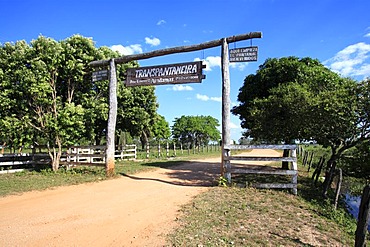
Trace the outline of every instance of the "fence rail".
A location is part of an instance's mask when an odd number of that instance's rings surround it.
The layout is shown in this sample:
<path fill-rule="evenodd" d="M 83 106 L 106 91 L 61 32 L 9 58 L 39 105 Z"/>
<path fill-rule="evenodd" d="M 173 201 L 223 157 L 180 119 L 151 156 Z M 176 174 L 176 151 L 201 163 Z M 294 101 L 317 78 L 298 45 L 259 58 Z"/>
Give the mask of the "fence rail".
<path fill-rule="evenodd" d="M 223 164 L 225 172 L 225 176 L 228 180 L 229 183 L 231 183 L 231 178 L 232 174 L 253 174 L 276 175 L 287 175 L 292 176 L 291 183 L 257 183 L 253 185 L 253 187 L 260 188 L 288 188 L 292 189 L 293 194 L 297 195 L 297 181 L 298 175 L 297 160 L 296 153 L 297 145 L 225 145 L 224 148 Z M 277 157 L 251 156 L 231 156 L 231 150 L 250 150 L 252 149 L 260 149 L 291 150 L 290 157 Z M 231 162 L 232 160 L 245 161 L 283 161 L 292 163 L 289 170 L 285 170 L 272 167 L 265 168 L 265 167 L 252 166 L 248 164 L 246 164 L 242 167 L 233 168 Z"/>
<path fill-rule="evenodd" d="M 69 146 L 67 151 L 63 153 L 60 160 L 60 164 L 65 165 L 82 165 L 105 166 L 105 150 L 106 146 Z M 14 154 L 0 154 L 0 167 L 4 168 L 8 168 L 1 173 L 9 173 L 10 170 L 19 171 L 22 169 L 8 169 L 11 167 L 24 167 L 31 166 L 39 164 L 48 164 L 51 160 L 49 154 L 45 153 L 35 153 L 35 148 L 32 153 Z M 137 150 L 136 145 L 126 145 L 117 147 L 115 154 L 115 159 L 136 159 L 137 155 Z"/>

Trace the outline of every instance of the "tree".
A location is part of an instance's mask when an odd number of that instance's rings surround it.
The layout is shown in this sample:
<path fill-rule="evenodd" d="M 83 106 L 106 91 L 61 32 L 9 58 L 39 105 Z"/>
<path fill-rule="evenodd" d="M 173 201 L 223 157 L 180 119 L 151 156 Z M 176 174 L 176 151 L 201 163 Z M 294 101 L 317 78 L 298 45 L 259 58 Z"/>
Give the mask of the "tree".
<path fill-rule="evenodd" d="M 195 147 L 195 146 L 203 144 L 207 145 L 211 141 L 218 141 L 220 138 L 220 133 L 217 128 L 219 125 L 218 120 L 210 116 L 182 116 L 179 118 L 175 118 L 174 123 L 172 127 L 172 134 L 174 139 L 183 144 L 188 144 L 186 145 Z"/>
<path fill-rule="evenodd" d="M 235 113 L 239 113 L 242 118 L 249 116 L 244 122 L 244 126 L 248 126 L 247 134 L 257 139 L 278 142 L 285 142 L 290 139 L 305 140 L 315 140 L 320 144 L 331 149 L 331 156 L 327 164 L 328 173 L 324 185 L 324 194 L 325 196 L 338 160 L 345 151 L 369 139 L 370 124 L 369 89 L 369 80 L 359 83 L 347 78 L 343 78 L 316 62 L 311 67 L 308 59 L 299 60 L 293 58 L 293 63 L 302 63 L 301 66 L 293 66 L 294 71 L 287 72 L 279 69 L 278 60 L 274 64 L 275 73 L 269 65 L 266 72 L 266 66 L 261 66 L 256 75 L 262 75 L 278 73 L 298 75 L 296 79 L 288 78 L 290 80 L 274 84 L 264 95 L 245 91 L 248 87 L 251 77 L 255 86 L 259 80 L 252 75 L 247 77 L 239 95 L 241 101 L 243 96 L 250 95 L 256 96 L 252 100 L 249 98 L 241 102 L 241 106 L 233 109 Z M 283 76 L 275 75 L 275 78 L 283 78 Z M 283 59 L 283 66 L 287 60 Z"/>
<path fill-rule="evenodd" d="M 26 145 L 32 144 L 34 133 L 25 123 L 28 120 L 23 116 L 23 112 L 28 110 L 28 106 L 27 101 L 24 97 L 23 92 L 23 87 L 22 80 L 30 73 L 28 68 L 30 66 L 27 55 L 29 52 L 30 48 L 25 41 L 19 41 L 14 44 L 10 43 L 9 42 L 0 47 L 0 143 L 9 146 L 14 149 Z"/>
<path fill-rule="evenodd" d="M 169 125 L 169 123 L 165 120 L 164 116 L 157 114 L 157 116 L 152 127 L 152 132 L 155 139 L 160 140 L 165 140 L 169 139 L 171 135 L 171 131 Z"/>
<path fill-rule="evenodd" d="M 317 82 L 323 80 L 320 84 L 321 85 L 330 79 L 335 80 L 339 79 L 339 76 L 329 70 L 318 61 L 310 58 L 285 57 L 280 59 L 274 58 L 269 58 L 261 65 L 255 74 L 251 74 L 246 77 L 242 86 L 239 90 L 238 99 L 240 104 L 232 108 L 232 113 L 239 116 L 241 123 L 241 127 L 246 130 L 245 136 L 248 136 L 261 139 L 265 138 L 260 131 L 254 135 L 253 133 L 258 127 L 253 116 L 256 113 L 253 106 L 255 104 L 254 100 L 257 99 L 261 100 L 266 99 L 274 92 L 271 91 L 279 86 L 295 82 L 299 85 L 303 85 L 309 80 L 313 80 Z M 288 143 L 297 136 L 291 136 L 290 131 L 291 121 L 285 121 L 288 116 L 291 119 L 292 110 L 285 107 L 280 107 L 275 111 L 271 111 L 269 118 L 275 120 L 282 119 L 285 123 L 274 123 L 284 128 L 284 138 L 282 139 L 281 129 L 276 128 L 271 130 L 275 130 L 279 140 L 272 136 L 275 133 L 269 133 L 267 140 L 272 141 L 283 141 Z M 286 96 L 275 92 L 276 101 L 282 99 Z M 286 90 L 294 90 L 293 85 L 287 86 Z M 295 100 L 299 100 L 299 98 L 292 96 L 291 101 Z M 295 103 L 293 102 L 287 102 L 285 104 Z"/>
<path fill-rule="evenodd" d="M 95 48 L 92 39 L 76 35 L 59 42 L 47 37 L 40 36 L 29 44 L 24 41 L 14 43 L 5 43 L 0 49 L 0 142 L 16 147 L 38 143 L 48 145 L 53 170 L 58 170 L 62 145 L 79 144 L 83 142 L 100 144 L 105 134 L 108 114 L 108 79 L 92 83 L 91 76 L 92 69 L 88 65 L 91 61 L 118 57 L 119 54 L 106 47 Z M 118 122 L 123 123 L 117 131 L 128 131 L 133 134 L 139 136 L 150 132 L 150 128 L 153 124 L 158 106 L 153 87 L 137 88 L 126 88 L 123 84 L 125 70 L 129 67 L 138 66 L 137 61 L 117 66 L 119 110 Z"/>

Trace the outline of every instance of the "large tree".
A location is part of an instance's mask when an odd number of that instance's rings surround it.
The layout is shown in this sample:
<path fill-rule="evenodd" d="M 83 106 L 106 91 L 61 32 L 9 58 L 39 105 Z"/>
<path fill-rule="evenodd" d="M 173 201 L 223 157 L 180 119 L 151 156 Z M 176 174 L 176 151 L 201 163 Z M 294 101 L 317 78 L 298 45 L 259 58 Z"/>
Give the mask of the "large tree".
<path fill-rule="evenodd" d="M 252 75 L 247 78 L 239 96 L 251 95 L 259 95 L 252 99 L 248 98 L 244 100 L 240 96 L 241 106 L 233 109 L 234 113 L 240 114 L 241 118 L 245 118 L 244 127 L 248 127 L 247 134 L 257 139 L 276 142 L 285 142 L 291 139 L 302 140 L 314 140 L 331 149 L 331 156 L 327 164 L 328 175 L 324 184 L 324 195 L 327 189 L 338 160 L 345 151 L 369 139 L 370 128 L 369 109 L 369 80 L 359 83 L 347 78 L 342 78 L 314 60 L 313 66 L 309 63 L 310 59 L 284 58 L 281 65 L 285 65 L 287 59 L 295 64 L 300 63 L 302 65 L 290 67 L 293 71 L 282 70 L 278 60 L 274 61 L 273 66 L 261 66 L 256 75 L 263 75 L 261 79 L 268 74 L 278 73 L 283 75 L 275 75 L 275 78 L 283 78 L 284 74 L 295 74 L 296 78 L 288 77 L 287 81 L 276 83 L 264 94 L 254 94 L 246 89 L 252 89 L 249 85 L 251 78 L 255 86 L 259 80 Z M 259 83 L 264 84 L 265 80 Z"/>
<path fill-rule="evenodd" d="M 182 116 L 179 118 L 175 118 L 174 123 L 172 127 L 172 135 L 175 140 L 184 145 L 193 146 L 193 147 L 204 144 L 207 145 L 211 141 L 219 141 L 220 137 L 220 133 L 217 128 L 219 124 L 218 120 L 210 116 Z"/>
<path fill-rule="evenodd" d="M 37 143 L 48 145 L 53 170 L 58 170 L 62 145 L 89 143 L 98 143 L 103 139 L 107 125 L 108 109 L 108 79 L 92 83 L 91 76 L 92 69 L 88 65 L 91 61 L 118 57 L 119 54 L 106 47 L 95 48 L 93 40 L 79 35 L 75 35 L 59 42 L 51 38 L 40 36 L 29 44 L 24 41 L 14 43 L 6 43 L 0 47 L 0 142 L 16 147 Z M 119 112 L 118 121 L 126 124 L 120 125 L 122 131 L 127 131 L 138 136 L 142 135 L 143 131 L 151 126 L 158 106 L 153 88 L 127 88 L 123 86 L 124 74 L 127 67 L 139 66 L 135 61 L 117 66 Z"/>

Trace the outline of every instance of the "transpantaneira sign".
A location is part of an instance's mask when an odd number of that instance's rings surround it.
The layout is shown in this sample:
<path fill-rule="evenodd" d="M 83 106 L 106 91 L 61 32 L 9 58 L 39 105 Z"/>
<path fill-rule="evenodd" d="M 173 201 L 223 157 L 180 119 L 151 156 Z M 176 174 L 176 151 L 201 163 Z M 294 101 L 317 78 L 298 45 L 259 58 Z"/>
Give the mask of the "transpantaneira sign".
<path fill-rule="evenodd" d="M 202 73 L 202 69 L 206 67 L 203 66 L 201 61 L 196 61 L 198 62 L 193 62 L 174 64 L 153 66 L 136 68 L 131 68 L 127 69 L 126 86 L 136 86 L 159 85 L 172 84 L 195 83 L 200 83 L 205 77 Z"/>

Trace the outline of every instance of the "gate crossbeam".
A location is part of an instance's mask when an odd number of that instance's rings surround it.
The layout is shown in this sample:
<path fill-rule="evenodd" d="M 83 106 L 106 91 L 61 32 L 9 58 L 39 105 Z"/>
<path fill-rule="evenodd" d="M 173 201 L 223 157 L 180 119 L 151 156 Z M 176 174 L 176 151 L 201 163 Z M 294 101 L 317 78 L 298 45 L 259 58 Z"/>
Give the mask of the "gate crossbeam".
<path fill-rule="evenodd" d="M 222 45 L 223 39 L 210 41 L 203 43 L 194 45 L 169 48 L 153 51 L 145 53 L 130 55 L 120 57 L 114 59 L 115 63 L 118 64 L 126 63 L 131 61 L 145 59 L 166 55 L 178 53 L 189 52 L 201 50 L 211 48 Z M 237 35 L 226 38 L 227 43 L 231 43 L 239 41 L 262 37 L 262 32 L 251 32 L 245 34 Z M 99 67 L 106 66 L 110 64 L 110 59 L 106 60 L 93 61 L 89 65 L 93 67 Z"/>

